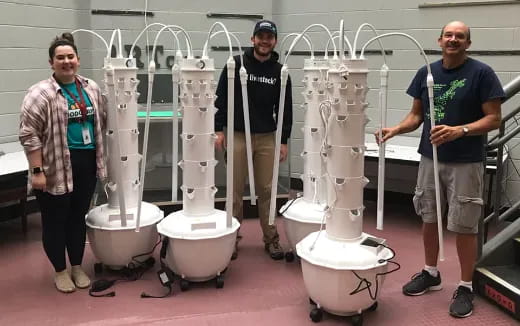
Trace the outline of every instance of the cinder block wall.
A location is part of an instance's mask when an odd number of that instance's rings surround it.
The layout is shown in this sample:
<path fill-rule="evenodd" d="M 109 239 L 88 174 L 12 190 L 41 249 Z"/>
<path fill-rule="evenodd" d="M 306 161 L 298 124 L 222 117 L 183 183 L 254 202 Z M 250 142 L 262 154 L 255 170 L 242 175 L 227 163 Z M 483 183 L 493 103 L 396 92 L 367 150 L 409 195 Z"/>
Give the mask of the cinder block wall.
<path fill-rule="evenodd" d="M 322 23 L 333 31 L 339 29 L 339 20 L 344 18 L 347 35 L 353 42 L 353 35 L 358 26 L 365 22 L 373 24 L 380 33 L 395 31 L 405 32 L 417 38 L 426 49 L 438 49 L 437 40 L 441 26 L 451 20 L 464 20 L 472 29 L 472 50 L 520 50 L 520 25 L 516 17 L 520 4 L 433 8 L 419 8 L 419 2 L 408 0 L 385 1 L 381 0 L 358 2 L 352 1 L 326 0 L 318 2 L 304 2 L 293 0 L 259 2 L 225 0 L 216 2 L 212 1 L 116 0 L 111 1 L 83 0 L 62 1 L 56 0 L 38 0 L 8 1 L 0 3 L 1 31 L 3 36 L 0 40 L 0 68 L 2 72 L 0 83 L 0 143 L 16 142 L 20 105 L 26 89 L 34 83 L 50 75 L 47 51 L 50 40 L 59 33 L 78 28 L 93 29 L 107 39 L 114 28 L 121 28 L 123 44 L 131 44 L 145 24 L 144 16 L 123 16 L 91 15 L 91 9 L 129 10 L 145 10 L 145 3 L 154 16 L 146 19 L 146 23 L 158 22 L 182 26 L 190 33 L 196 54 L 200 54 L 201 49 L 209 28 L 215 21 L 221 21 L 239 37 L 243 46 L 248 46 L 254 19 L 215 19 L 206 17 L 207 13 L 230 13 L 259 14 L 278 23 L 281 38 L 291 32 L 300 32 L 311 23 Z M 404 93 L 416 70 L 424 62 L 411 42 L 401 38 L 388 38 L 383 41 L 386 48 L 393 51 L 387 62 L 391 70 L 390 79 L 388 124 L 394 124 L 401 120 L 409 109 L 412 100 Z M 291 168 L 293 177 L 298 177 L 303 170 L 300 155 L 303 145 L 300 129 L 303 123 L 303 113 L 297 106 L 302 103 L 301 84 L 303 56 L 292 56 L 289 61 L 293 83 L 295 121 L 291 143 Z M 81 58 L 81 73 L 100 82 L 103 58 L 106 53 L 101 42 L 87 34 L 76 34 Z M 489 64 L 496 70 L 501 81 L 505 84 L 520 73 L 519 55 L 480 55 L 474 57 Z M 368 127 L 367 132 L 373 132 L 378 122 L 377 95 L 379 84 L 378 70 L 382 63 L 381 55 L 367 55 L 370 63 L 369 85 L 371 89 L 367 97 L 371 104 L 368 113 L 372 120 Z M 162 66 L 157 73 L 168 74 L 165 58 L 174 54 L 172 37 L 165 32 L 157 43 L 164 46 L 164 52 L 158 55 L 158 63 Z M 520 181 L 515 173 L 510 173 L 507 184 L 509 193 L 513 197 L 520 195 Z M 323 48 L 326 41 L 325 35 L 320 29 L 313 29 L 309 34 L 317 50 Z M 212 52 L 218 71 L 223 65 L 227 57 L 225 52 Z M 510 146 L 513 163 L 517 164 L 520 159 L 520 154 L 516 145 L 520 140 L 514 139 Z M 520 104 L 519 95 L 504 105 L 504 113 Z M 361 33 L 360 44 L 373 35 L 367 30 Z M 211 44 L 221 46 L 226 44 L 225 39 L 221 37 L 215 39 Z M 148 43 L 152 44 L 156 32 L 149 32 Z M 143 49 L 146 45 L 146 36 L 137 43 Z M 408 136 L 415 137 L 421 135 L 419 130 Z M 430 60 L 436 60 L 440 56 L 430 55 Z M 302 43 L 297 49 L 304 50 L 306 46 Z M 394 174 L 405 174 L 398 169 Z M 437 0 L 428 3 L 442 3 Z M 370 49 L 376 49 L 375 43 Z"/>
<path fill-rule="evenodd" d="M 0 84 L 0 133 L 0 143 L 16 142 L 17 140 L 20 106 L 27 88 L 36 82 L 49 76 L 48 47 L 52 38 L 63 30 L 69 30 L 84 26 L 90 26 L 89 1 L 73 0 L 69 1 L 49 0 L 24 0 L 8 1 L 0 2 L 0 15 L 1 19 L 0 32 L 2 36 L 0 40 L 0 69 L 1 73 Z"/>

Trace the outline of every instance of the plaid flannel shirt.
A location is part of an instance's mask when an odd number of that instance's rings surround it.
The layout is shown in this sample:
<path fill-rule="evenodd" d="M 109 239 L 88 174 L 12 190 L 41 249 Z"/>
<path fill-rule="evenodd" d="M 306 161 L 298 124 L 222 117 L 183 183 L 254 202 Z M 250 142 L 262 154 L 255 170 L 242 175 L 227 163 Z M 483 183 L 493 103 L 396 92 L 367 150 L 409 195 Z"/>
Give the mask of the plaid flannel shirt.
<path fill-rule="evenodd" d="M 72 169 L 67 139 L 68 115 L 68 103 L 59 85 L 52 75 L 50 78 L 39 82 L 30 88 L 22 103 L 19 134 L 19 138 L 26 154 L 39 149 L 42 151 L 42 165 L 46 178 L 46 188 L 48 192 L 54 195 L 64 194 L 73 191 Z M 94 113 L 94 121 L 97 175 L 101 180 L 106 177 L 103 142 L 103 132 L 105 128 L 106 114 L 106 102 L 99 87 L 94 81 L 78 75 L 78 79 L 93 105 Z"/>

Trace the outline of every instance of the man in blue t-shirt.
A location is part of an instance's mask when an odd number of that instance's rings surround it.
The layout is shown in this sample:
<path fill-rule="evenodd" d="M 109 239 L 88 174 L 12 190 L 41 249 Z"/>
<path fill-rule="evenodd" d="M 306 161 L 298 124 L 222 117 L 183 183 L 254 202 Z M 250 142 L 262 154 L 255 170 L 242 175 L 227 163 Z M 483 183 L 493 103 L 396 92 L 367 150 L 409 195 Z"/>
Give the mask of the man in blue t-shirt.
<path fill-rule="evenodd" d="M 427 84 L 427 70 L 425 66 L 419 70 L 406 93 L 414 98 L 411 110 L 405 118 L 396 126 L 382 129 L 383 139 L 379 139 L 379 131 L 375 132 L 377 141 L 386 141 L 396 135 L 413 131 L 424 123 L 419 149 L 421 156 L 417 185 L 413 201 L 417 214 L 421 216 L 423 221 L 423 237 L 425 257 L 425 268 L 403 287 L 403 294 L 414 296 L 421 295 L 428 291 L 441 289 L 441 277 L 437 267 L 439 249 L 437 227 L 432 145 L 437 146 L 442 214 L 448 218 L 447 228 L 457 234 L 456 243 L 461 270 L 461 280 L 456 290 L 449 310 L 451 315 L 457 317 L 466 317 L 472 314 L 473 306 L 473 296 L 472 281 L 474 266 L 477 256 L 477 243 L 478 223 L 481 218 L 484 168 L 483 164 L 487 132 L 499 127 L 501 120 L 501 102 L 504 95 L 503 89 L 496 75 L 490 67 L 483 63 L 468 57 L 466 52 L 471 44 L 469 27 L 461 22 L 455 21 L 443 26 L 438 42 L 442 52 L 442 59 L 431 64 L 431 70 L 433 77 L 435 127 L 431 129 Z"/>

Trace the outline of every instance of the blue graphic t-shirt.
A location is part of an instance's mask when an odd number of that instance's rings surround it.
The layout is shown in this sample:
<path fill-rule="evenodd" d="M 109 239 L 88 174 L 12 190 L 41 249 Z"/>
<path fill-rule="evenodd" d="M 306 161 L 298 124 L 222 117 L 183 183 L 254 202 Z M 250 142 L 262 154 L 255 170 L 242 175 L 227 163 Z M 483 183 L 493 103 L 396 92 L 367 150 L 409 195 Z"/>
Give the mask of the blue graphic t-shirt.
<path fill-rule="evenodd" d="M 453 69 L 447 69 L 442 66 L 442 59 L 431 64 L 431 68 L 434 81 L 434 108 L 436 124 L 442 124 L 450 126 L 461 126 L 483 118 L 482 104 L 490 100 L 505 97 L 503 89 L 494 71 L 487 65 L 474 59 L 468 58 L 462 65 Z M 485 151 L 486 135 L 478 136 L 465 136 L 437 147 L 438 160 L 445 162 L 479 162 L 484 160 Z M 424 65 L 417 73 L 406 93 L 422 101 L 423 115 L 423 129 L 418 152 L 426 157 L 433 158 L 433 152 L 432 145 L 429 139 L 431 129 L 428 93 L 426 84 L 427 70 Z"/>
<path fill-rule="evenodd" d="M 87 119 L 84 123 L 77 120 L 81 117 L 81 110 L 75 105 L 75 101 L 66 91 L 62 90 L 63 94 L 67 100 L 69 108 L 68 113 L 68 122 L 67 135 L 68 147 L 71 149 L 95 149 L 94 126 L 94 110 L 91 102 L 83 87 L 81 90 L 87 106 Z M 71 83 L 69 84 L 61 84 L 60 86 L 67 89 L 76 99 L 80 99 L 75 83 Z M 84 144 L 83 137 L 83 127 L 87 128 L 90 134 L 90 138 L 91 142 L 88 144 Z"/>

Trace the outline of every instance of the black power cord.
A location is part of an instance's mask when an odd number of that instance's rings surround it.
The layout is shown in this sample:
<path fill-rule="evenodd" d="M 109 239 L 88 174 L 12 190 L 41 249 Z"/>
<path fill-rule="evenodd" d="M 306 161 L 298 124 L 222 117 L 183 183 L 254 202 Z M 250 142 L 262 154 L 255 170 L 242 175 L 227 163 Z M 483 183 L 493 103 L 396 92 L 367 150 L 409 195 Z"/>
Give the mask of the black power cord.
<path fill-rule="evenodd" d="M 112 279 L 100 279 L 93 282 L 89 291 L 89 295 L 93 297 L 113 297 L 117 294 L 113 291 L 102 294 L 97 294 L 97 292 L 102 292 L 107 290 L 112 287 L 115 283 L 120 282 L 126 282 L 139 280 L 143 275 L 146 271 L 153 267 L 155 261 L 152 256 L 143 262 L 136 259 L 140 257 L 152 255 L 155 249 L 161 241 L 161 236 L 159 236 L 159 240 L 154 246 L 151 251 L 141 254 L 136 255 L 131 258 L 131 262 L 124 268 L 120 272 L 123 276 L 122 278 Z"/>
<path fill-rule="evenodd" d="M 400 269 L 400 264 L 392 260 L 396 255 L 394 250 L 388 246 L 378 242 L 377 246 L 382 246 L 386 248 L 391 251 L 392 255 L 389 259 L 382 259 L 378 260 L 378 263 L 391 263 L 397 266 L 393 270 L 387 271 L 383 273 L 376 273 L 375 278 L 375 291 L 373 294 L 371 289 L 372 283 L 368 279 L 360 277 L 353 269 L 352 272 L 360 281 L 356 289 L 348 294 L 353 295 L 359 293 L 365 290 L 367 290 L 371 299 L 375 301 L 377 297 L 379 289 L 379 282 L 378 277 L 390 274 Z"/>
<path fill-rule="evenodd" d="M 173 294 L 172 286 L 174 278 L 174 274 L 171 270 L 167 265 L 164 260 L 166 258 L 167 250 L 169 244 L 169 240 L 166 236 L 162 241 L 162 244 L 159 257 L 161 268 L 157 273 L 159 279 L 162 285 L 168 289 L 166 293 L 162 295 L 152 295 L 145 293 L 147 292 L 142 292 L 140 296 L 142 298 L 164 298 L 168 297 Z"/>
<path fill-rule="evenodd" d="M 296 200 L 302 197 L 302 195 L 297 195 L 296 198 L 292 199 L 292 200 L 283 211 L 279 212 L 280 215 L 282 215 L 293 205 Z"/>

